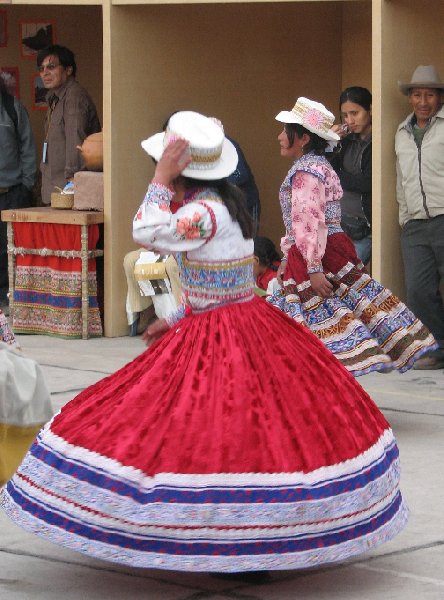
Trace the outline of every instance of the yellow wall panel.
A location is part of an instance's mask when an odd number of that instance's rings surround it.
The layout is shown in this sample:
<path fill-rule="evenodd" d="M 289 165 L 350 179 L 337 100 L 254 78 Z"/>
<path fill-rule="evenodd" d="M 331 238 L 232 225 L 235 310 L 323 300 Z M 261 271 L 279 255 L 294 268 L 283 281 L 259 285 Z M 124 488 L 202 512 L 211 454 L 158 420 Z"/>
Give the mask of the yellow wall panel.
<path fill-rule="evenodd" d="M 153 172 L 153 163 L 140 147 L 140 141 L 157 130 L 172 111 L 180 109 L 191 109 L 221 118 L 228 134 L 239 141 L 253 170 L 260 191 L 262 203 L 261 233 L 278 243 L 283 232 L 277 190 L 290 165 L 280 157 L 277 137 L 281 129 L 274 117 L 282 109 L 291 109 L 297 96 L 304 95 L 322 102 L 335 111 L 342 82 L 341 51 L 342 3 L 319 3 L 165 6 L 113 6 L 111 13 L 111 97 L 112 143 L 111 179 L 112 240 L 119 240 L 119 254 L 113 262 L 115 291 L 124 300 L 124 289 L 118 291 L 117 280 L 124 252 L 135 247 L 131 239 L 131 219 L 143 197 L 146 186 Z"/>

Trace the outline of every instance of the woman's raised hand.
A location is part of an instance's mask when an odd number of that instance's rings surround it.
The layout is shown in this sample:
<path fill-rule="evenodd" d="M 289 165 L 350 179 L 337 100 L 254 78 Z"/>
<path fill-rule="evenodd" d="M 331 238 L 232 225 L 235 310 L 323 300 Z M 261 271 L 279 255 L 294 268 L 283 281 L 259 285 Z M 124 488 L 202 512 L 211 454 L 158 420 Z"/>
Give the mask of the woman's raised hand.
<path fill-rule="evenodd" d="M 176 139 L 178 140 L 171 141 L 165 149 L 156 166 L 153 182 L 159 183 L 167 186 L 170 185 L 173 180 L 176 179 L 192 160 L 189 150 L 189 143 L 183 139 Z"/>
<path fill-rule="evenodd" d="M 342 139 L 347 136 L 350 132 L 350 130 L 347 124 L 343 123 L 344 124 L 336 124 L 332 126 L 331 130 L 338 135 Z"/>

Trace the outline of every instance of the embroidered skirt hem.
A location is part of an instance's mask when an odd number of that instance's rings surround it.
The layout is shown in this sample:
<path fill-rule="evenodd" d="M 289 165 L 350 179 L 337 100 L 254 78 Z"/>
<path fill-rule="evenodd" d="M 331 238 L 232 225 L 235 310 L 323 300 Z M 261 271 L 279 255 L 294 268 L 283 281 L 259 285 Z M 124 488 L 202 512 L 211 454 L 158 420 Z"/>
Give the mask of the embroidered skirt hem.
<path fill-rule="evenodd" d="M 399 489 L 399 461 L 397 448 L 391 430 L 386 430 L 376 444 L 361 455 L 342 464 L 321 468 L 311 473 L 255 473 L 179 474 L 164 473 L 151 477 L 84 450 L 77 451 L 49 432 L 46 443 L 38 439 L 18 474 L 8 484 L 1 498 L 1 506 L 17 524 L 54 542 L 98 558 L 137 567 L 180 570 L 225 572 L 270 569 L 299 569 L 342 560 L 373 548 L 391 539 L 404 527 L 408 514 Z M 62 454 L 65 449 L 76 456 L 69 459 Z"/>
<path fill-rule="evenodd" d="M 326 252 L 323 259 L 324 273 L 333 285 L 333 296 L 324 299 L 316 295 L 311 286 L 305 263 L 299 251 L 294 245 L 289 252 L 283 287 L 266 300 L 294 320 L 310 328 L 345 367 L 356 377 L 375 371 L 386 372 L 396 370 L 402 373 L 410 369 L 420 357 L 438 347 L 433 335 L 391 291 L 375 280 L 371 278 L 355 254 L 352 242 L 343 234 L 329 235 Z"/>

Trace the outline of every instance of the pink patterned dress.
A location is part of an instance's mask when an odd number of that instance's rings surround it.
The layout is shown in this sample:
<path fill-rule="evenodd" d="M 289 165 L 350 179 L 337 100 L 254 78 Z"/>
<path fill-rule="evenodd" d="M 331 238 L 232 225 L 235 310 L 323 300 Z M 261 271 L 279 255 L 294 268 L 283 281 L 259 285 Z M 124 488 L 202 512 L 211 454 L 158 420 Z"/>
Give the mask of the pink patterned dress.
<path fill-rule="evenodd" d="M 430 332 L 394 294 L 370 276 L 357 256 L 353 243 L 340 228 L 341 215 L 340 202 L 342 190 L 338 177 L 325 157 L 309 153 L 294 162 L 280 189 L 280 201 L 286 233 L 281 242 L 281 249 L 287 260 L 283 288 L 266 299 L 296 321 L 309 327 L 355 377 L 374 371 L 409 370 L 418 358 L 437 347 L 436 341 Z M 320 298 L 311 287 L 310 273 L 323 272 L 333 285 L 332 297 Z"/>

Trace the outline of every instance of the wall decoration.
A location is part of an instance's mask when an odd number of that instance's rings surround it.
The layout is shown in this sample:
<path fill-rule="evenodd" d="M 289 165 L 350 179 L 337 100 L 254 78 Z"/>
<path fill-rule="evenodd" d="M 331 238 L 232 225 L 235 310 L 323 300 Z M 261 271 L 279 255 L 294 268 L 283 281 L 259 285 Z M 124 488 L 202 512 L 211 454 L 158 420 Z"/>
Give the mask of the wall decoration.
<path fill-rule="evenodd" d="M 47 110 L 47 103 L 45 99 L 46 94 L 47 90 L 44 86 L 43 81 L 39 73 L 32 75 L 32 96 L 33 104 L 32 106 L 33 110 Z"/>
<path fill-rule="evenodd" d="M 4 10 L 0 10 L 0 47 L 6 47 L 7 45 L 8 38 L 7 31 L 7 12 Z"/>
<path fill-rule="evenodd" d="M 14 96 L 18 99 L 19 97 L 19 67 L 10 67 L 0 66 L 0 76 L 3 80 L 6 86 L 8 93 Z"/>
<path fill-rule="evenodd" d="M 54 28 L 54 21 L 21 21 L 20 27 L 21 54 L 23 58 L 35 58 L 37 53 L 42 49 L 55 43 Z"/>

